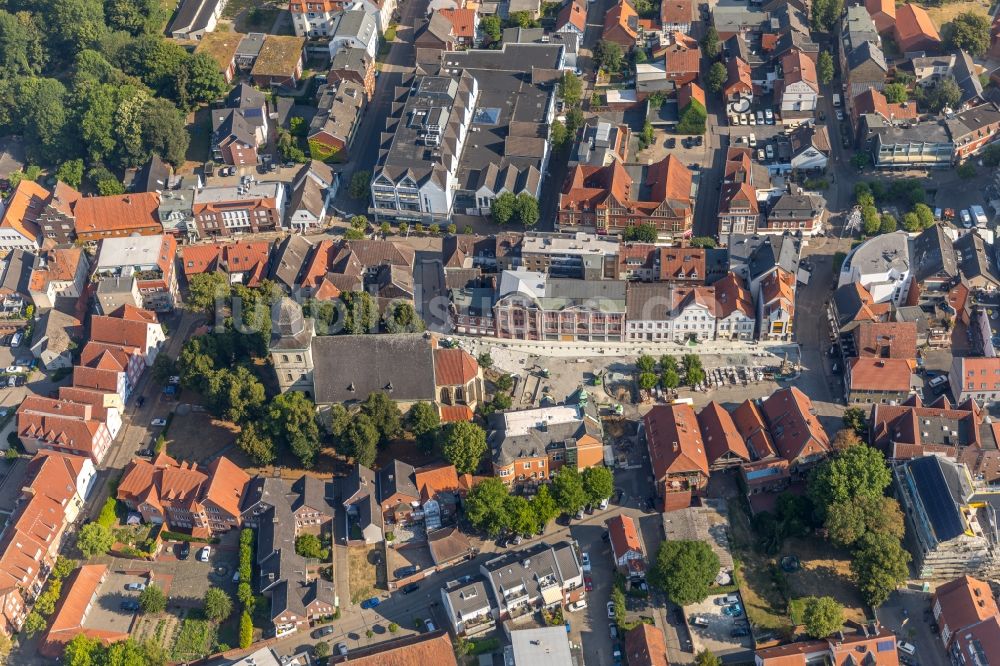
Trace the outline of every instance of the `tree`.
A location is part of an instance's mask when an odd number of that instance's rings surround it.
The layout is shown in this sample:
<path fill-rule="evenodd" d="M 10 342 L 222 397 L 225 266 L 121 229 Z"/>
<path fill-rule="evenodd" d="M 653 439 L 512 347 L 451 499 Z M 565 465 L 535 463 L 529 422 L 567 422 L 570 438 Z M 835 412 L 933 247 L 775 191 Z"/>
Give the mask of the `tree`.
<path fill-rule="evenodd" d="M 526 192 L 523 192 L 517 195 L 515 207 L 517 217 L 521 224 L 527 227 L 533 227 L 539 221 L 539 210 L 537 198 Z"/>
<path fill-rule="evenodd" d="M 528 499 L 520 495 L 508 495 L 505 501 L 506 502 L 505 511 L 509 520 L 509 528 L 512 533 L 527 536 L 533 535 L 538 528 L 537 517 Z"/>
<path fill-rule="evenodd" d="M 859 547 L 855 549 L 851 563 L 851 570 L 866 602 L 874 608 L 883 604 L 889 596 L 909 576 L 908 565 L 911 558 L 909 553 L 903 549 L 899 540 L 886 535 L 868 534 L 862 538 Z"/>
<path fill-rule="evenodd" d="M 860 436 L 864 436 L 867 431 L 867 416 L 863 409 L 856 407 L 846 408 L 843 414 L 842 418 L 844 426 L 851 429 Z"/>
<path fill-rule="evenodd" d="M 901 225 L 905 231 L 912 233 L 920 231 L 923 228 L 920 220 L 916 213 L 911 211 L 904 214 L 901 221 Z"/>
<path fill-rule="evenodd" d="M 891 233 L 897 230 L 898 224 L 894 216 L 890 213 L 883 213 L 880 218 L 880 226 L 879 230 L 881 234 Z"/>
<path fill-rule="evenodd" d="M 822 85 L 827 85 L 833 80 L 834 74 L 834 66 L 833 59 L 830 53 L 826 50 L 820 52 L 817 63 L 817 74 L 819 81 Z"/>
<path fill-rule="evenodd" d="M 616 624 L 622 625 L 626 618 L 627 610 L 625 596 L 622 586 L 616 585 L 612 589 L 611 598 Z"/>
<path fill-rule="evenodd" d="M 203 600 L 205 613 L 209 620 L 216 622 L 221 622 L 230 616 L 233 610 L 233 605 L 232 600 L 228 594 L 221 589 L 216 587 L 210 587 L 206 592 Z"/>
<path fill-rule="evenodd" d="M 64 85 L 56 79 L 34 77 L 17 79 L 14 83 L 14 96 L 19 127 L 24 136 L 29 157 L 40 162 L 52 163 L 66 157 L 68 141 L 67 131 L 68 115 L 66 102 L 67 91 Z"/>
<path fill-rule="evenodd" d="M 843 625 L 843 606 L 833 598 L 828 596 L 809 597 L 804 605 L 803 617 L 806 633 L 815 639 L 822 639 L 841 629 Z"/>
<path fill-rule="evenodd" d="M 614 42 L 605 40 L 601 40 L 598 44 L 595 50 L 594 56 L 600 67 L 612 74 L 619 72 L 624 62 L 624 54 L 620 45 Z"/>
<path fill-rule="evenodd" d="M 584 488 L 582 476 L 575 467 L 563 465 L 552 479 L 552 494 L 558 506 L 564 513 L 575 514 L 587 503 L 588 497 Z"/>
<path fill-rule="evenodd" d="M 297 456 L 304 467 L 308 468 L 312 466 L 315 456 L 319 449 L 319 430 L 315 415 L 315 405 L 301 392 L 291 391 L 279 395 L 272 400 L 265 416 L 271 436 L 274 440 L 284 446 Z"/>
<path fill-rule="evenodd" d="M 695 660 L 695 666 L 722 666 L 722 663 L 718 656 L 706 649 L 697 654 Z"/>
<path fill-rule="evenodd" d="M 990 21 L 987 16 L 971 12 L 965 12 L 955 17 L 945 30 L 945 40 L 950 48 L 963 50 L 973 57 L 980 57 L 986 52 L 990 44 Z"/>
<path fill-rule="evenodd" d="M 543 484 L 531 500 L 531 506 L 534 513 L 536 522 L 540 530 L 543 530 L 548 523 L 557 516 L 559 512 L 559 508 L 549 489 L 548 484 Z"/>
<path fill-rule="evenodd" d="M 720 568 L 719 559 L 708 544 L 700 541 L 676 540 L 677 541 L 662 541 L 650 574 L 650 583 L 667 594 L 674 603 L 683 606 L 703 601 L 708 595 L 710 584 L 715 580 Z"/>
<path fill-rule="evenodd" d="M 83 160 L 79 159 L 74 159 L 62 163 L 56 171 L 55 175 L 58 180 L 78 190 L 82 183 L 84 170 Z"/>
<path fill-rule="evenodd" d="M 189 110 L 197 106 L 214 100 L 222 96 L 228 89 L 226 82 L 216 63 L 206 53 L 194 53 L 185 64 L 185 73 L 187 80 L 186 90 L 187 104 L 181 106 Z"/>
<path fill-rule="evenodd" d="M 184 116 L 173 103 L 165 99 L 155 98 L 147 101 L 143 107 L 140 122 L 141 128 L 142 152 L 129 162 L 130 167 L 145 162 L 151 152 L 159 154 L 163 159 L 175 165 L 183 164 L 191 137 L 185 126 Z"/>
<path fill-rule="evenodd" d="M 709 69 L 706 78 L 706 84 L 709 91 L 713 93 L 720 93 L 727 78 L 727 71 L 725 66 L 720 62 L 714 62 Z"/>
<path fill-rule="evenodd" d="M 360 414 L 350 421 L 343 432 L 342 439 L 348 449 L 344 452 L 353 457 L 358 464 L 367 467 L 371 467 L 376 459 L 378 448 L 378 442 L 380 437 L 378 429 L 368 415 Z"/>
<path fill-rule="evenodd" d="M 554 119 L 550 126 L 550 141 L 555 151 L 564 151 L 569 145 L 570 136 L 564 124 L 559 119 Z"/>
<path fill-rule="evenodd" d="M 861 440 L 854 430 L 848 428 L 844 428 L 839 431 L 833 439 L 831 444 L 834 451 L 841 452 L 851 447 L 862 444 Z"/>
<path fill-rule="evenodd" d="M 385 393 L 376 392 L 369 395 L 361 405 L 360 411 L 371 419 L 372 424 L 377 428 L 382 444 L 386 444 L 399 435 L 402 427 L 402 415 L 396 403 Z"/>
<path fill-rule="evenodd" d="M 654 224 L 650 223 L 643 223 L 636 225 L 631 225 L 626 228 L 624 234 L 624 240 L 642 243 L 655 243 L 658 239 L 658 232 Z"/>
<path fill-rule="evenodd" d="M 508 22 L 511 27 L 530 28 L 539 27 L 539 25 L 535 18 L 533 13 L 529 11 L 523 10 L 509 13 Z"/>
<path fill-rule="evenodd" d="M 487 15 L 482 18 L 479 25 L 480 29 L 486 37 L 488 42 L 495 43 L 501 41 L 502 31 L 502 26 L 500 18 L 494 15 Z"/>
<path fill-rule="evenodd" d="M 432 449 L 440 427 L 440 419 L 436 408 L 430 402 L 420 401 L 411 406 L 407 413 L 405 421 L 407 428 L 414 436 L 423 451 L 428 452 Z"/>
<path fill-rule="evenodd" d="M 915 213 L 919 220 L 922 228 L 928 228 L 934 224 L 935 220 L 933 211 L 925 203 L 917 203 L 913 208 L 913 213 Z"/>
<path fill-rule="evenodd" d="M 517 198 L 512 192 L 503 192 L 491 202 L 491 216 L 494 222 L 500 225 L 506 225 L 516 215 L 517 209 Z"/>
<path fill-rule="evenodd" d="M 612 472 L 607 468 L 603 466 L 587 467 L 582 474 L 582 482 L 590 504 L 595 505 L 610 498 L 614 491 L 614 480 Z"/>
<path fill-rule="evenodd" d="M 563 75 L 560 81 L 558 93 L 560 98 L 569 106 L 576 106 L 581 102 L 583 87 L 582 82 L 578 76 L 572 71 L 564 71 Z"/>
<path fill-rule="evenodd" d="M 639 136 L 639 140 L 640 150 L 644 149 L 654 143 L 655 139 L 655 131 L 650 121 L 645 119 L 643 127 Z"/>
<path fill-rule="evenodd" d="M 343 292 L 340 297 L 344 307 L 342 312 L 344 316 L 343 322 L 337 321 L 339 329 L 335 331 L 357 335 L 375 331 L 379 318 L 378 306 L 372 295 L 364 291 L 357 292 Z"/>
<path fill-rule="evenodd" d="M 88 523 L 81 528 L 78 534 L 77 545 L 83 555 L 87 560 L 97 556 L 106 554 L 114 544 L 114 536 L 109 528 L 97 523 Z"/>
<path fill-rule="evenodd" d="M 698 135 L 705 135 L 706 127 L 707 112 L 705 108 L 698 100 L 692 99 L 681 111 L 678 123 L 675 128 L 675 133 L 679 134 Z"/>
<path fill-rule="evenodd" d="M 891 473 L 886 465 L 884 456 L 878 449 L 865 445 L 859 445 L 848 448 L 832 458 L 826 460 L 813 470 L 809 478 L 808 494 L 812 498 L 821 514 L 825 513 L 826 508 L 836 503 L 855 501 L 863 497 L 880 497 L 891 482 Z"/>
<path fill-rule="evenodd" d="M 702 51 L 707 58 L 712 59 L 716 58 L 720 52 L 720 38 L 714 26 L 710 26 L 707 31 L 701 42 Z"/>
<path fill-rule="evenodd" d="M 255 422 L 244 423 L 236 441 L 237 446 L 249 456 L 258 465 L 268 465 L 274 462 L 276 455 L 273 441 L 267 434 L 266 430 Z"/>
<path fill-rule="evenodd" d="M 896 104 L 902 103 L 907 101 L 909 96 L 908 90 L 905 85 L 898 83 L 891 83 L 885 85 L 882 91 L 888 102 Z"/>
<path fill-rule="evenodd" d="M 368 197 L 371 178 L 371 172 L 363 170 L 357 171 L 352 175 L 349 186 L 349 195 L 355 199 L 363 199 Z"/>
<path fill-rule="evenodd" d="M 322 660 L 330 656 L 331 652 L 331 648 L 329 643 L 323 642 L 322 641 L 314 645 L 314 653 L 317 658 Z"/>
<path fill-rule="evenodd" d="M 469 492 L 464 502 L 465 513 L 470 522 L 476 529 L 483 530 L 492 537 L 497 535 L 511 523 L 507 511 L 507 499 L 509 492 L 507 488 L 499 478 L 491 477 L 477 483 Z"/>
<path fill-rule="evenodd" d="M 660 379 L 655 373 L 647 372 L 639 374 L 638 381 L 639 388 L 647 391 L 654 388 L 659 383 Z"/>
<path fill-rule="evenodd" d="M 864 234 L 869 236 L 876 235 L 881 228 L 881 217 L 874 206 L 867 206 L 862 208 L 862 230 Z"/>
<path fill-rule="evenodd" d="M 929 113 L 936 114 L 946 107 L 954 108 L 961 99 L 961 91 L 954 77 L 950 75 L 943 75 L 928 86 L 918 86 L 915 91 L 918 103 Z"/>
<path fill-rule="evenodd" d="M 143 613 L 148 614 L 155 614 L 163 612 L 166 607 L 166 596 L 162 590 L 155 584 L 149 584 L 141 593 L 139 599 L 139 603 Z"/>
<path fill-rule="evenodd" d="M 685 371 L 684 379 L 686 384 L 693 386 L 704 382 L 706 377 L 701 360 L 696 354 L 686 354 L 683 358 L 683 363 Z"/>
<path fill-rule="evenodd" d="M 904 520 L 897 501 L 886 497 L 860 497 L 853 500 L 831 504 L 827 509 L 827 516 L 824 526 L 832 542 L 843 547 L 851 546 L 870 533 L 901 539 L 905 531 Z"/>
<path fill-rule="evenodd" d="M 829 33 L 833 31 L 843 11 L 844 4 L 843 0 L 815 0 L 812 5 L 811 10 L 811 20 L 813 30 Z"/>
<path fill-rule="evenodd" d="M 491 356 L 488 352 L 483 352 L 478 355 L 477 360 L 478 364 L 484 369 L 490 369 L 493 365 L 493 360 Z"/>
<path fill-rule="evenodd" d="M 315 534 L 303 533 L 296 537 L 295 544 L 296 553 L 304 557 L 325 561 L 330 559 L 330 549 L 324 548 L 320 540 Z"/>
<path fill-rule="evenodd" d="M 59 556 L 52 570 L 50 577 L 59 580 L 65 579 L 67 577 L 79 566 L 77 561 L 67 557 Z"/>
<path fill-rule="evenodd" d="M 239 644 L 241 648 L 249 647 L 253 641 L 253 632 L 254 634 L 252 619 L 249 613 L 245 609 L 240 617 L 239 638 Z"/>
<path fill-rule="evenodd" d="M 458 473 L 463 474 L 475 472 L 487 450 L 486 439 L 486 434 L 482 427 L 474 423 L 465 421 L 449 423 L 443 430 L 442 437 L 442 452 L 446 460 L 455 466 Z"/>
<path fill-rule="evenodd" d="M 28 614 L 23 624 L 22 628 L 26 635 L 30 638 L 47 627 L 47 620 L 38 612 L 34 610 Z"/>
<path fill-rule="evenodd" d="M 639 372 L 645 372 L 650 373 L 654 371 L 656 367 L 656 361 L 652 356 L 645 354 L 638 356 L 636 363 L 636 367 Z"/>
<path fill-rule="evenodd" d="M 49 56 L 44 43 L 44 35 L 34 15 L 27 12 L 11 13 L 0 9 L 0 43 L 3 47 L 0 51 L 0 70 L 9 78 L 36 75 L 42 71 Z"/>

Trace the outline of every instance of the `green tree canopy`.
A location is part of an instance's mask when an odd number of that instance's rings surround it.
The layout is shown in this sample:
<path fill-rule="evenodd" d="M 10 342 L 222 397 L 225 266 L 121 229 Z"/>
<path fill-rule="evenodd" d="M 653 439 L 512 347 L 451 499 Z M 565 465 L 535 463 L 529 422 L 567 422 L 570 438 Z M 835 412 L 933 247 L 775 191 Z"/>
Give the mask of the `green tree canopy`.
<path fill-rule="evenodd" d="M 348 449 L 347 453 L 354 457 L 355 461 L 359 464 L 368 467 L 372 466 L 376 458 L 378 449 L 379 433 L 378 429 L 369 417 L 364 414 L 359 414 L 348 423 L 342 437 Z"/>
<path fill-rule="evenodd" d="M 946 107 L 954 108 L 961 101 L 961 91 L 954 77 L 950 75 L 943 75 L 927 86 L 920 86 L 916 87 L 917 100 L 921 108 L 932 114 L 936 114 Z"/>
<path fill-rule="evenodd" d="M 833 59 L 829 51 L 824 50 L 819 53 L 817 64 L 817 74 L 819 81 L 822 85 L 827 85 L 833 80 L 834 74 L 834 64 Z"/>
<path fill-rule="evenodd" d="M 491 215 L 494 222 L 500 225 L 505 225 L 515 217 L 517 208 L 517 200 L 514 194 L 507 192 L 503 192 L 491 202 Z"/>
<path fill-rule="evenodd" d="M 720 568 L 719 558 L 707 543 L 696 541 L 677 540 L 661 542 L 656 558 L 650 573 L 650 583 L 667 594 L 674 603 L 683 606 L 702 601 L 708 596 L 710 584 L 715 580 Z"/>
<path fill-rule="evenodd" d="M 858 547 L 854 551 L 850 569 L 866 602 L 873 607 L 877 607 L 884 603 L 895 589 L 909 577 L 908 564 L 912 556 L 902 546 L 899 540 L 890 536 L 870 533 L 863 537 Z"/>
<path fill-rule="evenodd" d="M 140 594 L 139 601 L 140 607 L 145 614 L 155 614 L 163 612 L 166 607 L 166 596 L 160 587 L 154 584 L 149 584 Z"/>
<path fill-rule="evenodd" d="M 833 598 L 828 596 L 807 598 L 803 612 L 803 619 L 807 634 L 817 639 L 825 638 L 843 627 L 843 606 Z"/>
<path fill-rule="evenodd" d="M 273 440 L 285 447 L 298 457 L 302 465 L 307 468 L 312 466 L 315 456 L 319 449 L 319 430 L 316 418 L 315 405 L 301 392 L 291 391 L 276 396 L 270 403 L 265 417 Z"/>
<path fill-rule="evenodd" d="M 897 104 L 908 101 L 909 93 L 907 88 L 905 85 L 898 83 L 891 83 L 885 85 L 882 91 L 888 102 Z"/>
<path fill-rule="evenodd" d="M 695 658 L 695 666 L 722 666 L 722 663 L 718 656 L 706 649 L 698 653 Z"/>
<path fill-rule="evenodd" d="M 636 225 L 627 226 L 624 232 L 624 240 L 645 243 L 655 243 L 658 239 L 658 233 L 654 224 L 650 223 L 644 223 Z"/>
<path fill-rule="evenodd" d="M 233 608 L 232 600 L 228 594 L 221 589 L 216 587 L 210 587 L 206 592 L 203 600 L 206 616 L 211 620 L 215 622 L 220 622 L 226 619 L 232 614 Z"/>
<path fill-rule="evenodd" d="M 709 91 L 717 94 L 721 92 L 727 78 L 727 71 L 725 66 L 720 62 L 714 62 L 709 69 L 706 78 L 706 86 Z"/>
<path fill-rule="evenodd" d="M 236 440 L 237 446 L 249 456 L 258 465 L 269 465 L 277 458 L 273 442 L 267 431 L 255 422 L 244 423 Z"/>
<path fill-rule="evenodd" d="M 564 71 L 559 86 L 559 96 L 568 106 L 574 106 L 579 104 L 582 96 L 583 86 L 582 82 L 578 76 L 573 72 L 569 71 Z"/>
<path fill-rule="evenodd" d="M 609 499 L 614 492 L 614 480 L 612 472 L 607 468 L 603 466 L 587 467 L 582 474 L 583 486 L 588 498 L 588 502 L 593 505 L 598 505 L 601 501 Z"/>
<path fill-rule="evenodd" d="M 446 425 L 442 432 L 442 452 L 446 460 L 455 466 L 458 473 L 464 474 L 475 472 L 487 450 L 486 439 L 486 434 L 482 427 L 474 423 L 465 421 L 458 421 Z"/>
<path fill-rule="evenodd" d="M 466 517 L 474 527 L 485 532 L 491 536 L 496 536 L 510 524 L 510 518 L 507 512 L 509 491 L 499 478 L 492 477 L 483 480 L 476 484 L 469 492 L 464 503 Z"/>
<path fill-rule="evenodd" d="M 808 486 L 808 494 L 812 498 L 821 514 L 825 515 L 827 508 L 836 503 L 851 502 L 863 497 L 879 498 L 891 482 L 891 474 L 880 451 L 867 445 L 851 447 L 824 461 L 812 471 Z"/>
<path fill-rule="evenodd" d="M 719 54 L 721 49 L 719 36 L 714 26 L 709 26 L 701 42 L 702 51 L 707 58 L 712 59 L 716 58 Z"/>
<path fill-rule="evenodd" d="M 361 413 L 367 415 L 378 430 L 382 444 L 386 444 L 399 435 L 402 429 L 402 415 L 396 403 L 387 394 L 380 392 L 375 392 L 370 394 L 361 405 Z"/>
<path fill-rule="evenodd" d="M 963 50 L 973 57 L 980 57 L 985 54 L 990 44 L 990 19 L 985 15 L 973 12 L 967 12 L 957 15 L 945 28 L 945 40 L 950 48 Z"/>
<path fill-rule="evenodd" d="M 404 301 L 399 301 L 391 305 L 386 311 L 383 317 L 383 325 L 388 333 L 418 333 L 425 330 L 425 325 L 423 321 L 417 313 L 412 303 Z"/>
<path fill-rule="evenodd" d="M 514 533 L 529 536 L 533 534 L 538 528 L 538 523 L 537 516 L 530 503 L 524 496 L 518 495 L 508 495 L 505 501 L 506 505 L 504 510 L 508 517 L 510 530 Z"/>
<path fill-rule="evenodd" d="M 420 401 L 410 407 L 405 420 L 408 431 L 412 433 L 423 450 L 430 452 L 440 429 L 440 419 L 436 407 L 428 402 Z"/>
<path fill-rule="evenodd" d="M 535 518 L 537 523 L 540 528 L 544 528 L 549 522 L 557 516 L 559 512 L 559 508 L 549 489 L 548 484 L 543 484 L 539 488 L 535 495 L 531 500 L 531 507 L 535 514 Z"/>
<path fill-rule="evenodd" d="M 594 56 L 600 67 L 611 73 L 616 73 L 620 71 L 624 63 L 624 53 L 620 45 L 614 42 L 605 40 L 601 40 L 598 44 L 595 50 Z"/>
<path fill-rule="evenodd" d="M 502 26 L 500 18 L 494 15 L 486 15 L 481 18 L 479 25 L 480 29 L 486 37 L 489 42 L 493 43 L 501 41 L 502 31 Z"/>
<path fill-rule="evenodd" d="M 97 556 L 106 554 L 114 544 L 114 536 L 109 528 L 97 523 L 88 523 L 81 528 L 78 534 L 77 545 L 83 555 L 87 560 Z"/>
<path fill-rule="evenodd" d="M 576 514 L 587 502 L 588 498 L 583 483 L 583 478 L 576 468 L 565 464 L 556 473 L 552 479 L 552 493 L 560 509 L 567 514 Z"/>

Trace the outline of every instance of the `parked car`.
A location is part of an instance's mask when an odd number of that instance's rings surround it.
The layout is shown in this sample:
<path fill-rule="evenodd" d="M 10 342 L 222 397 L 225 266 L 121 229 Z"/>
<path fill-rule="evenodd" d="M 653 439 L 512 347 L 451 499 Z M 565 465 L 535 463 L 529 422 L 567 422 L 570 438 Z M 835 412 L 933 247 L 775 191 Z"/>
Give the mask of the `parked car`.
<path fill-rule="evenodd" d="M 963 227 L 967 228 L 971 228 L 972 224 L 972 217 L 967 209 L 962 209 L 960 212 L 961 221 Z M 7 371 L 10 372 L 10 369 Z"/>
<path fill-rule="evenodd" d="M 731 605 L 740 603 L 740 599 L 737 595 L 731 594 L 723 597 L 716 602 L 722 605 Z"/>
<path fill-rule="evenodd" d="M 156 418 L 151 421 L 151 426 L 156 427 L 165 427 L 167 423 L 166 419 L 162 418 Z"/>
<path fill-rule="evenodd" d="M 768 160 L 774 159 L 775 155 L 774 145 L 769 143 L 765 148 L 766 155 Z"/>
<path fill-rule="evenodd" d="M 948 376 L 943 374 L 934 377 L 928 382 L 928 386 L 932 387 L 937 387 L 942 385 L 948 382 Z"/>
<path fill-rule="evenodd" d="M 765 114 L 766 124 L 770 125 L 774 125 L 774 115 L 771 109 L 765 109 Z"/>
<path fill-rule="evenodd" d="M 916 647 L 912 644 L 901 640 L 897 642 L 897 649 L 907 655 L 912 656 L 916 653 Z"/>
<path fill-rule="evenodd" d="M 413 575 L 419 571 L 419 566 L 412 565 L 399 568 L 395 572 L 395 576 L 398 580 L 398 578 L 404 578 Z"/>
<path fill-rule="evenodd" d="M 334 627 L 331 625 L 327 625 L 313 632 L 313 638 L 321 638 L 329 635 L 334 632 Z"/>
<path fill-rule="evenodd" d="M 378 597 L 370 597 L 370 598 L 363 600 L 360 605 L 362 609 L 371 609 L 377 607 L 381 602 Z"/>
<path fill-rule="evenodd" d="M 145 404 L 145 400 L 146 400 L 144 396 L 139 396 L 137 399 L 136 403 L 137 407 L 141 408 Z"/>
<path fill-rule="evenodd" d="M 183 560 L 187 559 L 189 555 L 190 551 L 190 544 L 187 542 L 181 542 L 177 550 L 177 555 L 178 559 Z"/>
<path fill-rule="evenodd" d="M 591 576 L 585 576 L 584 578 L 585 590 L 589 592 L 593 590 L 593 582 Z"/>
<path fill-rule="evenodd" d="M 403 586 L 400 591 L 404 594 L 410 594 L 420 589 L 420 585 L 414 582 Z"/>
<path fill-rule="evenodd" d="M 755 115 L 756 121 L 758 125 L 765 125 L 763 112 L 758 110 Z"/>
<path fill-rule="evenodd" d="M 748 139 L 749 146 L 752 148 L 756 148 L 757 144 L 757 139 L 755 133 L 750 133 Z"/>
<path fill-rule="evenodd" d="M 19 331 L 14 333 L 10 343 L 10 347 L 16 347 L 20 345 L 23 338 L 23 332 Z"/>
<path fill-rule="evenodd" d="M 581 562 L 582 568 L 584 573 L 590 573 L 592 568 L 590 558 L 588 552 L 582 552 L 581 555 Z"/>
<path fill-rule="evenodd" d="M 424 620 L 424 626 L 427 632 L 432 632 L 436 631 L 436 627 L 432 619 L 428 618 Z"/>
<path fill-rule="evenodd" d="M 336 649 L 339 655 L 344 656 L 348 655 L 348 649 L 345 643 L 342 642 L 337 644 Z"/>
<path fill-rule="evenodd" d="M 127 591 L 137 591 L 141 592 L 146 588 L 146 584 L 139 582 L 132 582 L 134 583 L 129 583 L 124 586 Z"/>
<path fill-rule="evenodd" d="M 707 627 L 711 625 L 706 618 L 699 616 L 693 616 L 690 620 L 690 624 L 699 627 Z"/>
<path fill-rule="evenodd" d="M 757 148 L 757 158 L 758 162 L 764 162 L 766 157 L 766 156 L 765 152 L 763 148 L 759 148 L 758 150 Z"/>
<path fill-rule="evenodd" d="M 843 121 L 844 119 L 844 114 L 842 110 L 838 109 L 837 109 L 835 113 L 838 121 Z"/>
<path fill-rule="evenodd" d="M 139 602 L 133 599 L 121 601 L 120 608 L 121 610 L 131 612 L 137 611 L 141 608 Z"/>
<path fill-rule="evenodd" d="M 749 629 L 744 627 L 738 627 L 733 629 L 732 629 L 730 633 L 731 637 L 735 638 L 748 636 L 750 633 Z"/>
<path fill-rule="evenodd" d="M 211 552 L 211 546 L 206 546 L 199 550 L 197 558 L 200 562 L 208 562 Z"/>
<path fill-rule="evenodd" d="M 607 615 L 608 619 L 615 619 L 615 605 L 613 601 L 608 601 L 606 605 L 607 611 Z"/>
<path fill-rule="evenodd" d="M 587 608 L 587 602 L 584 600 L 579 600 L 568 605 L 568 611 L 573 612 L 578 611 Z"/>
<path fill-rule="evenodd" d="M 7 366 L 5 372 L 9 374 L 20 374 L 27 373 L 29 369 L 26 366 L 18 365 Z"/>

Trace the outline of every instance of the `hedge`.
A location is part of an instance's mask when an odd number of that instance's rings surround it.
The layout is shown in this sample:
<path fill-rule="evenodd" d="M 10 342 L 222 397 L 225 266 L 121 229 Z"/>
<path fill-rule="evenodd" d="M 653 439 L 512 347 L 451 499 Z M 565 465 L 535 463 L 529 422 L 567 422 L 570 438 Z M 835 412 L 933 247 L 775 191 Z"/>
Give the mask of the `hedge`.
<path fill-rule="evenodd" d="M 115 523 L 117 516 L 116 510 L 117 506 L 117 500 L 113 497 L 109 497 L 104 504 L 96 522 L 102 526 L 110 529 Z"/>
<path fill-rule="evenodd" d="M 164 530 L 160 535 L 162 539 L 167 540 L 201 543 L 216 544 L 220 542 L 220 539 L 216 538 L 209 538 L 195 537 L 191 535 Z"/>

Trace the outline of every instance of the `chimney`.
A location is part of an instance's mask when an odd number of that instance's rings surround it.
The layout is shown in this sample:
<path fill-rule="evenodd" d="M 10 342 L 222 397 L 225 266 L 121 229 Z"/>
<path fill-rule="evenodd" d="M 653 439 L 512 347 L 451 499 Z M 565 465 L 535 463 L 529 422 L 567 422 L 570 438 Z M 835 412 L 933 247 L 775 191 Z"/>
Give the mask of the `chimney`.
<path fill-rule="evenodd" d="M 672 446 L 672 448 L 673 452 L 677 452 L 679 449 L 679 444 L 677 441 L 673 441 Z"/>

